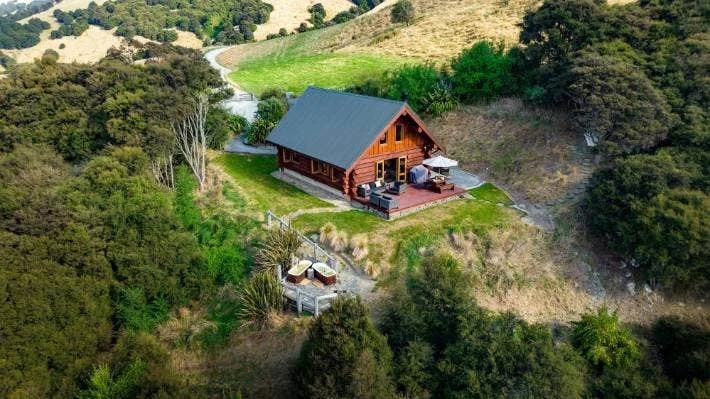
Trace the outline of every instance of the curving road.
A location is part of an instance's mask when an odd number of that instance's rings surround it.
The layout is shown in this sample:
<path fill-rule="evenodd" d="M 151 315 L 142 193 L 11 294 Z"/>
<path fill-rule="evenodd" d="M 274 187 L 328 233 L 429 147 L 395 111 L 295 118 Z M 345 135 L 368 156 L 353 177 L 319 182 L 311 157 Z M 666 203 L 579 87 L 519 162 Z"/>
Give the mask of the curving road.
<path fill-rule="evenodd" d="M 253 122 L 256 113 L 258 100 L 249 93 L 243 90 L 228 78 L 228 74 L 232 71 L 230 69 L 223 66 L 217 62 L 217 57 L 231 47 L 223 47 L 210 50 L 204 54 L 204 58 L 208 61 L 213 68 L 217 70 L 224 81 L 233 88 L 235 95 L 231 98 L 223 101 L 223 106 L 233 114 L 238 114 L 246 118 L 249 122 Z"/>

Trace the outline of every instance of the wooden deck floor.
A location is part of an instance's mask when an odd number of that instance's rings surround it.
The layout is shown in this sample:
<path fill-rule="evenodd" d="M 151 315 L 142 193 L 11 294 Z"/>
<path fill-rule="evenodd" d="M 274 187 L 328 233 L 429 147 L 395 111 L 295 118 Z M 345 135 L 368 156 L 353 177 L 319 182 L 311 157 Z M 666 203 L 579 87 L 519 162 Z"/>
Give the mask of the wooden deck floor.
<path fill-rule="evenodd" d="M 351 199 L 364 205 L 368 210 L 376 212 L 389 219 L 396 218 L 420 209 L 453 199 L 466 193 L 466 190 L 456 185 L 453 190 L 448 190 L 440 194 L 424 188 L 417 187 L 413 185 L 408 185 L 406 193 L 399 195 L 384 193 L 399 200 L 399 207 L 395 209 L 386 210 L 377 206 L 372 205 L 367 198 L 356 196 Z"/>

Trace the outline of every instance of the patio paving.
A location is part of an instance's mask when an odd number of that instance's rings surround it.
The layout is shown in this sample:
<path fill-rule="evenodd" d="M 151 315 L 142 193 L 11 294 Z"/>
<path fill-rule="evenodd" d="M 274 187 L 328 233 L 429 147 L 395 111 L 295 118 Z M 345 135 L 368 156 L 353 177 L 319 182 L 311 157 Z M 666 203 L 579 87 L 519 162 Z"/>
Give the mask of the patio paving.
<path fill-rule="evenodd" d="M 451 168 L 450 171 L 449 181 L 464 189 L 464 190 L 468 190 L 482 185 L 485 181 L 479 177 L 470 173 L 464 171 L 457 168 Z"/>

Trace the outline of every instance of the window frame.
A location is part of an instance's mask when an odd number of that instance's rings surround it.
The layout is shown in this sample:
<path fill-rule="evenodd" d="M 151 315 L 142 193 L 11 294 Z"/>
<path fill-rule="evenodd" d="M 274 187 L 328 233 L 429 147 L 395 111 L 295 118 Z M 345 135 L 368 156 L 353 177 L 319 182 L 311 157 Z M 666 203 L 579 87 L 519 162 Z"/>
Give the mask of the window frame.
<path fill-rule="evenodd" d="M 402 142 L 404 138 L 404 125 L 400 123 L 399 123 L 395 125 L 395 142 Z"/>

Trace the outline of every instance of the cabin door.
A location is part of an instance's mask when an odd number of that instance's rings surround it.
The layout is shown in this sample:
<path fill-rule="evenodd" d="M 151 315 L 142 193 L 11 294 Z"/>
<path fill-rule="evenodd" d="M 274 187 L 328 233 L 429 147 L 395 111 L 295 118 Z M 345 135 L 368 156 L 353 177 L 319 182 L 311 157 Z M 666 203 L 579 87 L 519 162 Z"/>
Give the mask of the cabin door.
<path fill-rule="evenodd" d="M 406 182 L 406 157 L 399 157 L 397 160 L 397 180 L 402 182 Z"/>

